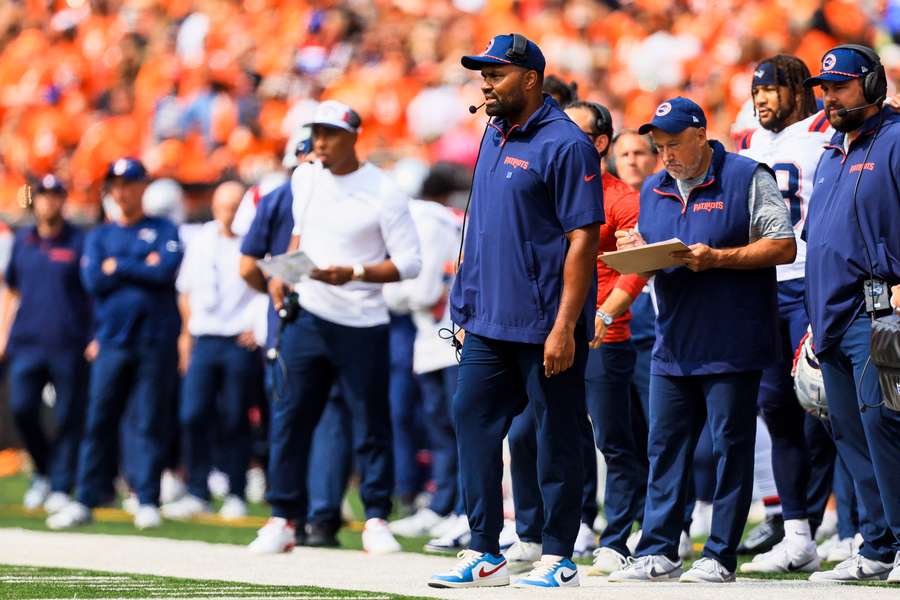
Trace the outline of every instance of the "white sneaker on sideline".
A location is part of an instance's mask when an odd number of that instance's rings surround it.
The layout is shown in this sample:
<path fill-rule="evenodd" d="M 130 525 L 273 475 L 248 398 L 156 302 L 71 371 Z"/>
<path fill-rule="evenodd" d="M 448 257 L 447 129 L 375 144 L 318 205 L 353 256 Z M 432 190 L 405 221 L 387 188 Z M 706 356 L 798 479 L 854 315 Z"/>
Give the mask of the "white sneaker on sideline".
<path fill-rule="evenodd" d="M 154 505 L 140 505 L 134 516 L 134 524 L 137 529 L 142 530 L 153 528 L 159 528 L 162 524 L 162 519 L 160 513 L 160 509 Z"/>
<path fill-rule="evenodd" d="M 695 502 L 689 534 L 690 538 L 703 537 L 708 537 L 711 531 L 712 515 L 713 508 L 711 503 L 700 501 Z"/>
<path fill-rule="evenodd" d="M 227 521 L 240 519 L 247 516 L 247 506 L 245 501 L 241 498 L 237 496 L 229 494 L 224 499 L 223 504 L 218 513 L 221 518 Z"/>
<path fill-rule="evenodd" d="M 228 476 L 223 472 L 217 469 L 212 469 L 207 478 L 207 485 L 210 491 L 210 493 L 214 498 L 221 499 L 225 497 L 230 491 L 230 482 Z"/>
<path fill-rule="evenodd" d="M 900 552 L 897 552 L 894 559 L 893 567 L 886 580 L 889 583 L 896 584 L 900 584 Z"/>
<path fill-rule="evenodd" d="M 24 495 L 22 503 L 25 509 L 30 511 L 39 509 L 46 500 L 50 493 L 50 484 L 48 478 L 38 475 L 34 475 L 31 480 L 29 487 Z"/>
<path fill-rule="evenodd" d="M 581 522 L 579 529 L 574 545 L 573 556 L 576 558 L 582 558 L 592 556 L 594 551 L 597 547 L 597 538 L 592 529 L 586 524 Z"/>
<path fill-rule="evenodd" d="M 644 582 L 677 581 L 683 572 L 682 561 L 674 562 L 662 555 L 651 555 L 638 558 L 629 557 L 625 567 L 610 574 L 608 578 L 608 582 Z"/>
<path fill-rule="evenodd" d="M 795 544 L 788 543 L 788 539 L 784 539 L 769 551 L 765 553 L 756 555 L 753 560 L 740 566 L 740 573 L 773 573 L 814 572 L 818 570 L 821 560 L 817 554 L 815 542 L 810 539 L 805 547 L 800 547 Z"/>
<path fill-rule="evenodd" d="M 853 556 L 857 549 L 854 543 L 854 538 L 850 537 L 841 539 L 836 535 L 822 543 L 817 550 L 818 555 L 823 561 L 834 562 L 842 562 Z"/>
<path fill-rule="evenodd" d="M 682 574 L 679 580 L 682 583 L 727 583 L 736 582 L 735 573 L 727 569 L 720 563 L 714 559 L 706 557 L 702 557 L 693 563 L 690 569 Z"/>
<path fill-rule="evenodd" d="M 597 515 L 592 525 L 592 528 L 596 534 L 600 535 L 607 526 L 608 522 L 602 513 Z"/>
<path fill-rule="evenodd" d="M 429 508 L 423 508 L 409 516 L 389 523 L 389 529 L 395 535 L 403 537 L 419 537 L 429 535 L 432 529 L 444 519 Z"/>
<path fill-rule="evenodd" d="M 634 554 L 642 536 L 642 530 L 637 530 L 637 531 L 629 535 L 626 541 L 626 546 L 629 550 L 632 555 Z"/>
<path fill-rule="evenodd" d="M 587 576 L 607 576 L 626 567 L 628 562 L 627 558 L 612 548 L 606 547 L 601 547 L 594 550 L 592 566 L 587 569 Z"/>
<path fill-rule="evenodd" d="M 687 532 L 682 531 L 679 542 L 678 553 L 680 558 L 683 560 L 693 557 L 693 542 Z"/>
<path fill-rule="evenodd" d="M 371 554 L 384 554 L 400 552 L 401 548 L 391 532 L 386 521 L 382 519 L 372 518 L 366 521 L 364 530 L 362 534 L 362 543 L 364 551 Z"/>
<path fill-rule="evenodd" d="M 165 470 L 162 474 L 160 482 L 160 504 L 168 504 L 176 501 L 187 494 L 187 488 L 184 482 L 170 470 Z"/>
<path fill-rule="evenodd" d="M 822 543 L 832 537 L 837 535 L 837 511 L 832 509 L 833 510 L 826 510 L 822 518 L 822 522 L 816 530 L 815 542 Z"/>
<path fill-rule="evenodd" d="M 856 554 L 827 571 L 814 572 L 809 578 L 809 582 L 823 583 L 880 580 L 887 579 L 893 568 L 893 564 L 869 559 L 859 554 Z"/>
<path fill-rule="evenodd" d="M 90 509 L 80 502 L 74 501 L 68 504 L 54 514 L 47 518 L 46 524 L 49 529 L 54 530 L 67 529 L 88 524 L 92 522 L 92 514 Z"/>
<path fill-rule="evenodd" d="M 452 513 L 445 517 L 433 527 L 431 529 L 428 533 L 429 537 L 434 538 L 439 538 L 443 536 L 454 527 L 457 523 L 459 515 Z"/>
<path fill-rule="evenodd" d="M 507 561 L 508 570 L 510 574 L 518 574 L 530 571 L 535 563 L 541 560 L 542 554 L 542 544 L 519 541 L 510 546 L 503 554 Z"/>
<path fill-rule="evenodd" d="M 289 523 L 286 519 L 278 517 L 271 517 L 262 528 L 258 530 L 257 536 L 248 546 L 249 551 L 256 554 L 277 554 L 290 552 L 294 547 L 296 543 L 294 526 Z"/>
<path fill-rule="evenodd" d="M 499 547 L 502 553 L 504 551 L 520 540 L 516 532 L 516 525 L 514 520 L 506 519 L 498 539 Z"/>
<path fill-rule="evenodd" d="M 132 515 L 135 515 L 140 505 L 139 501 L 137 497 L 134 493 L 131 493 L 122 500 L 121 506 L 124 511 Z"/>
<path fill-rule="evenodd" d="M 266 480 L 265 471 L 260 467 L 252 467 L 247 472 L 247 482 L 245 490 L 245 495 L 248 502 L 258 504 L 264 501 L 266 489 Z"/>
<path fill-rule="evenodd" d="M 65 506 L 72 501 L 71 497 L 67 494 L 63 492 L 51 492 L 47 497 L 43 504 L 44 511 L 51 515 L 60 511 Z"/>
<path fill-rule="evenodd" d="M 206 514 L 210 512 L 210 506 L 208 502 L 191 494 L 186 494 L 179 499 L 169 503 L 163 504 L 160 510 L 162 515 L 167 519 L 178 520 L 188 520 L 199 514 Z"/>
<path fill-rule="evenodd" d="M 449 524 L 444 534 L 429 541 L 424 547 L 425 552 L 436 553 L 452 552 L 456 553 L 468 547 L 471 537 L 467 515 L 457 515 L 453 523 Z"/>

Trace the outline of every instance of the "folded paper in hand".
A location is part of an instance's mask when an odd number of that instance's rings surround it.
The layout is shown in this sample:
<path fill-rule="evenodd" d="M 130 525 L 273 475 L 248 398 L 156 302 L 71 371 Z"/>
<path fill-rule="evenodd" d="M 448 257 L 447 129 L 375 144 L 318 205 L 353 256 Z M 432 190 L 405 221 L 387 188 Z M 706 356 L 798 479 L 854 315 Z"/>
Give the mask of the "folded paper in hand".
<path fill-rule="evenodd" d="M 678 238 L 672 239 L 618 251 L 604 253 L 600 256 L 601 260 L 621 274 L 645 273 L 684 264 L 677 259 L 671 257 L 671 253 L 689 250 L 688 246 Z"/>
<path fill-rule="evenodd" d="M 317 267 L 309 257 L 301 249 L 293 252 L 265 258 L 256 261 L 257 264 L 264 273 L 271 277 L 277 277 L 289 283 L 295 283 L 300 281 L 302 277 L 307 276 Z"/>

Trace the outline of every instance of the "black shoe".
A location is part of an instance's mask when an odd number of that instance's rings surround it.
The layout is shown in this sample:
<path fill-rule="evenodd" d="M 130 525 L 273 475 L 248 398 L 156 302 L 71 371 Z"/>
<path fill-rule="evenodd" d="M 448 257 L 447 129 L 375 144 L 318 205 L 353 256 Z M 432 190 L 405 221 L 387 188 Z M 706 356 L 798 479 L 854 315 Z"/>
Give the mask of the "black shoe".
<path fill-rule="evenodd" d="M 307 534 L 304 526 L 299 524 L 295 526 L 295 542 L 296 546 L 303 546 L 307 545 Z"/>
<path fill-rule="evenodd" d="M 767 552 L 771 549 L 784 538 L 784 524 L 782 514 L 767 517 L 764 521 L 749 531 L 741 544 L 737 547 L 737 553 L 745 555 L 750 554 L 759 554 Z"/>
<path fill-rule="evenodd" d="M 311 523 L 306 525 L 306 536 L 305 545 L 309 547 L 339 547 L 340 544 L 336 536 L 337 529 L 324 525 L 315 523 Z"/>

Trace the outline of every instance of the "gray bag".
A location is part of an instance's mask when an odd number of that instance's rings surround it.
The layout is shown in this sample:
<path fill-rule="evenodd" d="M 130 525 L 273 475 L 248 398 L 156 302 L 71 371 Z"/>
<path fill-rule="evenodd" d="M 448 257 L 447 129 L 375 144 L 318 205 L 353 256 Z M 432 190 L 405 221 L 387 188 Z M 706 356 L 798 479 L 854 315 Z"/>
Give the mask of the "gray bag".
<path fill-rule="evenodd" d="M 870 354 L 871 360 L 878 370 L 880 385 L 885 406 L 894 411 L 900 412 L 900 317 L 893 315 L 876 319 L 873 323 Z"/>

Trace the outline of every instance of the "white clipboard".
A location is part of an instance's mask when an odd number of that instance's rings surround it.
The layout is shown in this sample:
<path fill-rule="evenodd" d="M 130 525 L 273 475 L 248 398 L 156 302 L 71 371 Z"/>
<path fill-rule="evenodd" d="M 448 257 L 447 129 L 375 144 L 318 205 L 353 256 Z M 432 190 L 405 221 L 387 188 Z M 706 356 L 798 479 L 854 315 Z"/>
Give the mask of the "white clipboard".
<path fill-rule="evenodd" d="M 604 253 L 600 256 L 601 260 L 621 274 L 644 273 L 681 265 L 684 264 L 679 260 L 671 257 L 671 253 L 689 250 L 688 246 L 678 238 L 671 239 L 623 250 Z"/>
<path fill-rule="evenodd" d="M 309 275 L 317 266 L 302 249 L 293 252 L 265 258 L 256 261 L 256 263 L 264 273 L 271 277 L 277 277 L 289 283 L 297 283 L 304 277 Z"/>

